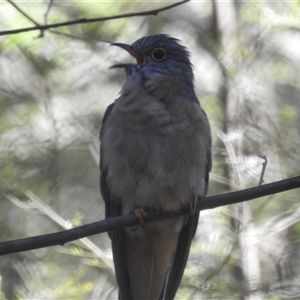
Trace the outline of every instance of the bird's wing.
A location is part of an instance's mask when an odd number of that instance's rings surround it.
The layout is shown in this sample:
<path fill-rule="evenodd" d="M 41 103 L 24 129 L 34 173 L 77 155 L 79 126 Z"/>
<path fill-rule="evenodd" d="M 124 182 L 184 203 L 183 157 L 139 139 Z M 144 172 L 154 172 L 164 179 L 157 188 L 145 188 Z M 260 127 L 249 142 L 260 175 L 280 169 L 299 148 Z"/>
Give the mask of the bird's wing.
<path fill-rule="evenodd" d="M 116 276 L 119 289 L 119 299 L 122 300 L 128 300 L 132 299 L 129 278 L 125 268 L 124 253 L 122 253 L 124 249 L 124 246 L 122 240 L 122 229 L 118 229 L 110 232 L 110 237 L 112 242 L 112 246 Z M 120 207 L 121 206 L 117 207 L 112 208 L 112 209 L 116 215 L 120 215 L 121 214 Z"/>
<path fill-rule="evenodd" d="M 197 212 L 189 217 L 180 234 L 178 242 L 178 246 L 175 254 L 174 259 L 170 273 L 167 281 L 166 281 L 164 289 L 160 297 L 160 300 L 167 299 L 174 299 L 176 293 L 182 278 L 185 268 L 189 254 L 191 243 L 195 235 L 197 229 L 200 212 Z M 209 172 L 211 171 L 212 163 L 211 153 L 210 150 L 207 154 L 207 159 L 205 179 L 205 196 L 207 192 L 208 188 L 209 178 Z M 197 200 L 201 200 L 201 198 Z"/>
<path fill-rule="evenodd" d="M 115 265 L 115 270 L 118 284 L 119 288 L 119 299 L 131 299 L 130 288 L 127 274 L 125 268 L 121 268 L 120 266 L 124 266 L 125 264 L 123 256 L 121 252 L 122 246 L 121 229 L 117 229 L 108 232 L 110 238 L 112 242 L 112 246 Z M 121 209 L 120 202 L 112 196 L 109 186 L 107 182 L 107 167 L 103 159 L 101 144 L 100 145 L 100 187 L 103 199 L 105 202 L 105 212 L 106 218 L 113 217 L 121 215 Z M 100 143 L 102 142 L 105 134 L 105 123 L 109 117 L 114 107 L 114 104 L 111 104 L 107 109 L 104 115 L 102 122 L 102 126 L 100 132 Z"/>
<path fill-rule="evenodd" d="M 111 197 L 109 187 L 107 183 L 107 166 L 103 160 L 103 149 L 102 144 L 103 138 L 105 134 L 106 129 L 106 125 L 105 124 L 111 113 L 114 107 L 114 104 L 110 104 L 112 105 L 109 105 L 106 111 L 102 120 L 102 123 L 100 131 L 100 188 L 103 199 L 106 205 L 105 206 L 105 214 L 106 218 L 110 217 L 111 215 L 111 207 L 110 209 Z"/>
<path fill-rule="evenodd" d="M 166 299 L 164 300 L 174 299 L 176 293 L 183 275 L 188 257 L 191 244 L 193 238 L 197 228 L 199 216 L 199 211 L 188 218 L 187 222 L 184 226 L 179 237 L 178 244 L 174 258 L 174 260 L 170 272 L 169 277 L 165 284 L 166 284 L 160 297 L 160 300 Z"/>

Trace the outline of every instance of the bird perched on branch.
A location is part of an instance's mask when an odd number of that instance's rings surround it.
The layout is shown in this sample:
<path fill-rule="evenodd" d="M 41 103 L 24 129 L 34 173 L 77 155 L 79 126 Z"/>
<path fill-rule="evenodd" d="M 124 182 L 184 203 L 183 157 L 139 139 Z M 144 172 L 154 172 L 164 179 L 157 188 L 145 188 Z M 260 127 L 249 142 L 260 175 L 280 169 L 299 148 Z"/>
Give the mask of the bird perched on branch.
<path fill-rule="evenodd" d="M 142 222 L 143 215 L 149 212 L 165 212 L 189 208 L 189 213 L 178 217 L 153 222 L 132 228 L 125 228 L 109 232 L 112 244 L 116 275 L 119 288 L 119 299 L 127 300 L 164 299 L 170 300 L 174 298 L 182 277 L 187 260 L 191 243 L 197 228 L 199 213 L 194 211 L 198 203 L 207 193 L 209 173 L 211 169 L 211 136 L 209 122 L 195 95 L 193 72 L 188 51 L 176 39 L 164 34 L 142 37 L 131 45 L 117 43 L 111 44 L 122 48 L 131 54 L 137 61 L 133 64 L 121 64 L 114 66 L 125 68 L 127 78 L 120 95 L 107 109 L 103 119 L 100 135 L 101 145 L 100 149 L 101 153 L 100 166 L 101 171 L 100 186 L 106 206 L 106 218 L 114 217 L 135 212 Z"/>

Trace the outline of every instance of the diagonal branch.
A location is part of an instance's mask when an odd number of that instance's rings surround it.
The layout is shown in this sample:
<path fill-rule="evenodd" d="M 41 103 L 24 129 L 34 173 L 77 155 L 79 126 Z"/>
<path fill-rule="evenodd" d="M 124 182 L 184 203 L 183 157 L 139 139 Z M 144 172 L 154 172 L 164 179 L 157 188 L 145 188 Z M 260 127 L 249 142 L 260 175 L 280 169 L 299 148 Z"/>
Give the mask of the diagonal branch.
<path fill-rule="evenodd" d="M 3 242 L 0 243 L 0 255 L 2 255 L 31 250 L 57 245 L 63 245 L 68 242 L 76 240 L 85 237 L 101 233 L 111 230 L 137 225 L 139 225 L 139 221 L 134 213 L 129 215 L 121 216 L 100 221 L 75 228 L 55 233 L 15 240 Z M 300 188 L 300 176 L 292 178 L 236 192 L 233 192 L 215 196 L 208 197 L 199 201 L 199 206 L 196 210 L 205 210 L 246 201 L 285 191 L 293 189 Z M 149 213 L 147 217 L 143 218 L 145 223 L 178 216 L 187 213 L 187 211 L 176 211 L 163 214 L 155 213 Z M 13 193 L 6 191 L 4 196 L 10 197 Z"/>
<path fill-rule="evenodd" d="M 41 24 L 35 20 L 24 11 L 16 4 L 11 0 L 5 0 L 8 2 L 13 6 L 25 17 L 37 26 L 41 26 Z M 42 31 L 41 29 L 39 37 L 43 37 L 44 35 L 43 29 Z"/>
<path fill-rule="evenodd" d="M 32 22 L 34 22 L 37 26 L 10 30 L 8 30 L 0 31 L 0 36 L 5 35 L 22 33 L 23 32 L 33 31 L 37 30 L 42 31 L 53 28 L 55 28 L 72 25 L 77 24 L 81 24 L 97 22 L 101 22 L 105 21 L 132 17 L 152 15 L 156 15 L 161 12 L 164 11 L 171 9 L 175 7 L 183 4 L 189 1 L 190 0 L 184 0 L 180 2 L 179 2 L 166 6 L 157 9 L 140 12 L 131 13 L 127 13 L 113 16 L 87 19 L 85 18 L 64 22 L 51 24 L 39 25 L 33 20 L 28 16 Z M 9 0 L 7 0 L 11 3 L 13 3 Z M 15 4 L 14 6 L 19 10 L 16 6 Z"/>
<path fill-rule="evenodd" d="M 5 0 L 8 2 L 13 6 L 24 16 L 33 23 L 37 26 L 40 26 L 40 24 L 32 18 L 24 11 L 12 1 L 10 0 Z"/>
<path fill-rule="evenodd" d="M 50 13 L 51 7 L 52 9 L 53 0 L 50 0 L 50 1 L 48 5 L 47 9 L 44 16 L 44 24 L 46 25 L 48 21 L 48 17 Z"/>

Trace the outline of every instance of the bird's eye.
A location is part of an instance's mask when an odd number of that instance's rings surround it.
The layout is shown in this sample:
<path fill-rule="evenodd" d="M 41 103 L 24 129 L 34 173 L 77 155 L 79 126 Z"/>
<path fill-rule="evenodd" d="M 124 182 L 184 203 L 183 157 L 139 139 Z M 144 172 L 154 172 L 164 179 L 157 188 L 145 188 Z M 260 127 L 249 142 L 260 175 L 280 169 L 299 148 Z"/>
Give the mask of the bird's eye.
<path fill-rule="evenodd" d="M 166 51 L 162 48 L 158 48 L 154 49 L 151 55 L 153 59 L 157 61 L 161 61 L 165 59 L 166 57 Z"/>

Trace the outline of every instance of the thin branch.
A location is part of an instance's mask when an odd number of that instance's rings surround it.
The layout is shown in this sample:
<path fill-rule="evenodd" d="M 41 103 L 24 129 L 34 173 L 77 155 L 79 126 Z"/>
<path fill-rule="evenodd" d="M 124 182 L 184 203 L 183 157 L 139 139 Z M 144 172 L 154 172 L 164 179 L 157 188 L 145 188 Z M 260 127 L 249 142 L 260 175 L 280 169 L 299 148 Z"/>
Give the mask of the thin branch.
<path fill-rule="evenodd" d="M 5 0 L 8 2 L 13 6 L 24 16 L 33 23 L 37 26 L 42 26 L 39 23 L 32 18 L 24 11 L 12 1 L 10 0 Z"/>
<path fill-rule="evenodd" d="M 139 221 L 134 213 L 131 214 L 108 219 L 85 225 L 72 229 L 50 234 L 9 241 L 3 242 L 0 243 L 0 255 L 9 254 L 57 245 L 63 245 L 66 243 L 89 236 L 120 228 L 139 225 Z M 197 210 L 205 210 L 246 201 L 289 190 L 299 188 L 300 186 L 300 176 L 292 178 L 236 192 L 227 193 L 222 195 L 208 197 L 200 201 Z M 187 211 L 162 213 L 149 213 L 147 217 L 144 217 L 144 222 L 146 223 L 154 221 L 179 216 L 188 213 Z M 12 194 L 8 191 L 5 191 L 5 196 Z"/>
<path fill-rule="evenodd" d="M 48 5 L 47 9 L 44 16 L 44 24 L 46 25 L 48 22 L 48 18 L 51 8 L 52 8 L 53 0 L 50 0 L 49 4 Z"/>
<path fill-rule="evenodd" d="M 17 5 L 12 1 L 10 0 L 5 0 L 8 2 L 13 6 L 24 16 L 33 23 L 37 26 L 43 26 L 40 23 L 35 20 L 24 11 Z M 40 36 L 39 34 L 38 38 L 44 37 L 44 31 L 42 30 L 40 30 Z"/>
<path fill-rule="evenodd" d="M 91 42 L 91 41 L 98 42 L 108 43 L 112 43 L 112 41 L 110 41 L 93 37 L 70 34 L 65 33 L 52 29 L 50 29 L 51 32 L 55 34 L 64 36 L 69 38 L 74 39 Z M 22 14 L 28 19 L 36 25 L 39 26 L 43 26 L 32 18 L 12 1 L 10 0 L 6 0 L 13 6 Z M 47 22 L 50 11 L 54 0 L 50 0 L 47 10 L 44 16 L 44 25 L 47 25 Z M 38 38 L 44 37 L 44 30 L 41 30 L 39 35 Z"/>
<path fill-rule="evenodd" d="M 260 178 L 259 183 L 258 185 L 262 185 L 264 182 L 264 176 L 268 161 L 267 162 L 267 157 L 264 155 L 260 155 L 262 156 L 258 156 L 264 160 L 264 163 L 262 165 L 262 170 Z"/>
<path fill-rule="evenodd" d="M 129 13 L 106 17 L 94 18 L 89 19 L 83 18 L 71 21 L 64 22 L 51 24 L 39 25 L 32 27 L 23 28 L 11 30 L 0 31 L 0 36 L 5 35 L 22 33 L 23 32 L 33 31 L 37 30 L 42 31 L 53 28 L 55 28 L 72 25 L 77 24 L 82 24 L 89 23 L 112 20 L 132 17 L 152 15 L 156 15 L 161 12 L 164 11 L 171 9 L 175 7 L 183 4 L 189 1 L 190 0 L 183 0 L 183 1 L 172 4 L 158 9 L 150 10 L 141 12 Z"/>

